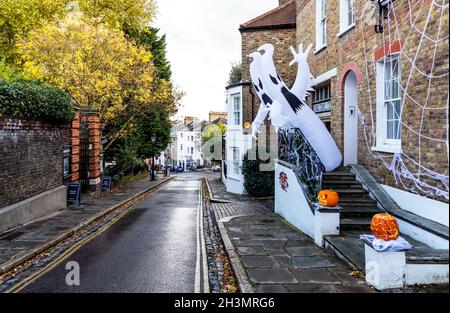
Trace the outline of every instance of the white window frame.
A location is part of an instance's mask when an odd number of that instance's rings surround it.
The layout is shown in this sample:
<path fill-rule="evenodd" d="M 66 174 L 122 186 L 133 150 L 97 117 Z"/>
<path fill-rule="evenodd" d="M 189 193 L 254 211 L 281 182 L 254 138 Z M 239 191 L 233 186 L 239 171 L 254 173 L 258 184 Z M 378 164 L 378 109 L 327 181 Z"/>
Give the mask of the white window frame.
<path fill-rule="evenodd" d="M 371 150 L 389 153 L 402 153 L 402 128 L 400 123 L 399 132 L 399 139 L 389 139 L 387 130 L 388 114 L 388 102 L 399 101 L 402 105 L 401 76 L 401 58 L 399 52 L 385 57 L 377 61 L 376 86 L 377 90 L 376 113 L 377 120 L 376 127 L 376 146 Z M 398 90 L 398 97 L 392 98 L 386 98 L 386 79 L 385 75 L 386 73 L 385 68 L 387 61 L 390 65 L 393 59 L 398 59 L 398 76 L 397 80 L 399 85 Z M 401 106 L 400 111 L 397 113 L 401 116 Z"/>
<path fill-rule="evenodd" d="M 316 49 L 315 53 L 317 53 L 326 48 L 327 44 L 327 0 L 316 0 Z"/>
<path fill-rule="evenodd" d="M 240 127 L 242 124 L 242 97 L 241 93 L 231 94 L 231 106 L 230 111 L 232 114 L 232 118 L 231 123 L 236 127 Z M 238 108 L 236 109 L 235 103 L 235 99 L 236 99 L 239 98 Z M 236 120 L 236 114 L 239 114 L 239 120 L 237 123 Z"/>
<path fill-rule="evenodd" d="M 354 0 L 340 0 L 340 32 L 338 35 L 338 37 L 342 36 L 350 30 L 354 28 L 356 24 L 355 23 L 354 4 Z"/>
<path fill-rule="evenodd" d="M 240 175 L 240 164 L 241 160 L 240 151 L 239 147 L 233 147 L 231 148 L 232 154 L 233 172 L 233 175 L 238 176 Z"/>

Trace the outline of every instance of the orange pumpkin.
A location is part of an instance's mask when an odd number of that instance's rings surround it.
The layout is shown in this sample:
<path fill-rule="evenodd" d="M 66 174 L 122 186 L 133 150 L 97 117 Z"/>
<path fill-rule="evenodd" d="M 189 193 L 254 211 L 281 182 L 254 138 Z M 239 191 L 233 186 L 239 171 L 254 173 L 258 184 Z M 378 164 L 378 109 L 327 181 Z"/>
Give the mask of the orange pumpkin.
<path fill-rule="evenodd" d="M 318 196 L 318 200 L 320 205 L 329 207 L 333 207 L 337 206 L 339 202 L 339 198 L 338 193 L 335 192 L 331 190 L 321 190 Z"/>
<path fill-rule="evenodd" d="M 399 228 L 397 220 L 389 214 L 384 213 L 382 214 L 378 214 L 373 217 L 371 224 L 371 229 L 374 236 L 379 239 L 386 241 L 397 240 L 399 236 Z"/>

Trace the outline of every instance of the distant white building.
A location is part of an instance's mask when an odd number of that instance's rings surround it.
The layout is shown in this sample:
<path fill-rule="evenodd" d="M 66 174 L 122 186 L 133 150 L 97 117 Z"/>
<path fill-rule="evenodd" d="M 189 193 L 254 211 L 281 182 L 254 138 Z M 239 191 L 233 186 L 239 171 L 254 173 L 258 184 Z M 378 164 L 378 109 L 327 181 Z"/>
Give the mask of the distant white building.
<path fill-rule="evenodd" d="M 244 182 L 244 178 L 242 174 L 242 161 L 245 154 L 252 146 L 252 136 L 250 135 L 244 134 L 243 122 L 242 95 L 242 84 L 238 84 L 227 87 L 227 101 L 228 119 L 227 130 L 225 138 L 226 144 L 225 158 L 223 166 L 222 179 L 228 192 L 239 194 L 245 194 Z"/>
<path fill-rule="evenodd" d="M 201 135 L 201 125 L 196 118 L 186 117 L 184 123 L 180 125 L 175 125 L 172 129 L 171 138 L 171 143 L 169 149 L 169 153 L 171 161 L 171 165 L 174 167 L 180 166 L 185 169 L 196 168 L 204 164 L 201 148 L 201 144 L 202 140 Z"/>

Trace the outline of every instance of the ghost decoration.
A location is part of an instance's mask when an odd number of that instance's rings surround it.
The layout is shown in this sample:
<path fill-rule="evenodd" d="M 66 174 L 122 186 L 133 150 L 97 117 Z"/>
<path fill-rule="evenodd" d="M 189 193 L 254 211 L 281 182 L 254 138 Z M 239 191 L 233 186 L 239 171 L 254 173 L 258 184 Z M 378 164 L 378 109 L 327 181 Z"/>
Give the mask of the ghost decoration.
<path fill-rule="evenodd" d="M 270 44 L 265 44 L 256 51 L 248 56 L 253 59 L 250 65 L 250 74 L 253 86 L 261 102 L 260 108 L 256 118 L 252 125 L 252 134 L 256 139 L 259 129 L 268 115 L 272 124 L 276 129 L 283 128 L 298 128 L 314 150 L 324 166 L 327 173 L 334 170 L 342 163 L 342 155 L 331 135 L 323 123 L 307 104 L 306 99 L 309 91 L 313 91 L 312 87 L 315 80 L 311 74 L 307 59 L 313 45 L 310 45 L 303 53 L 303 46 L 300 44 L 298 53 L 291 47 L 294 59 L 289 65 L 298 64 L 297 78 L 293 86 L 290 91 L 281 78 L 277 71 L 273 61 L 274 47 Z"/>

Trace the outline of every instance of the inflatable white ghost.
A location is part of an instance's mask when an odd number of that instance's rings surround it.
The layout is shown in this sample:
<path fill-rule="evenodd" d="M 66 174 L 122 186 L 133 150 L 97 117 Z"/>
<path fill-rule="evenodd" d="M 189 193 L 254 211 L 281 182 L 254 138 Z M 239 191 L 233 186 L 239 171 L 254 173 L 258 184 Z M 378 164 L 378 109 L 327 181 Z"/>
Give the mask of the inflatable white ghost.
<path fill-rule="evenodd" d="M 311 74 L 307 59 L 313 45 L 310 45 L 304 53 L 303 46 L 300 45 L 298 54 L 293 47 L 290 47 L 295 59 L 289 65 L 298 64 L 297 78 L 291 90 L 290 91 L 282 80 L 275 67 L 273 60 L 274 47 L 270 44 L 262 45 L 257 51 L 249 55 L 253 60 L 250 66 L 250 73 L 254 88 L 261 102 L 260 109 L 255 120 L 252 125 L 252 134 L 255 138 L 268 113 L 273 126 L 276 128 L 299 128 L 320 159 L 325 168 L 328 172 L 336 169 L 342 163 L 342 155 L 331 135 L 323 123 L 307 104 L 306 99 L 309 91 L 313 90 L 314 78 Z M 264 50 L 264 54 L 260 53 Z"/>

